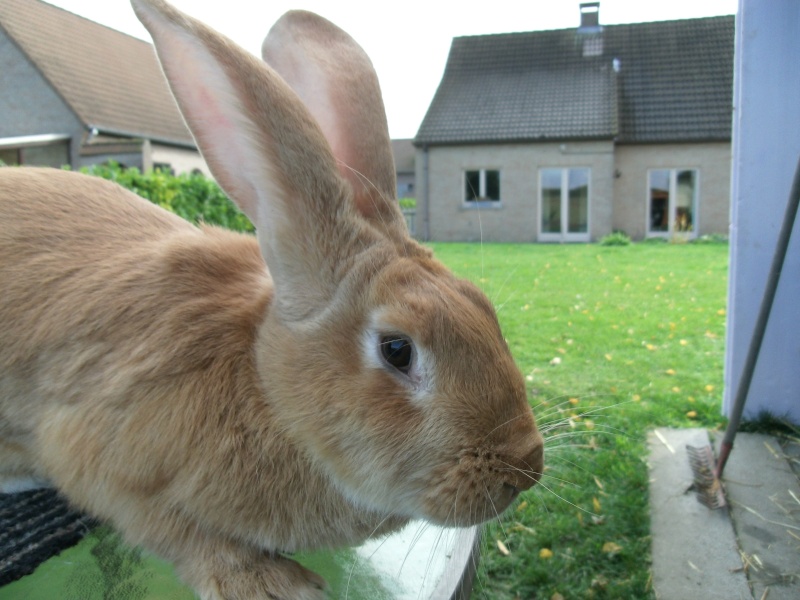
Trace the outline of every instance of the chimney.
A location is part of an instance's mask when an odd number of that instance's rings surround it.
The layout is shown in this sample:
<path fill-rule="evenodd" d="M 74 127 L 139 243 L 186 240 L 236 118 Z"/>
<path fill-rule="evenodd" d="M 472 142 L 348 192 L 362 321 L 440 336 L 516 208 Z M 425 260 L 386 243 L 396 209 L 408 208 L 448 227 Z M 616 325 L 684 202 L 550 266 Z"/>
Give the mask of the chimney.
<path fill-rule="evenodd" d="M 581 19 L 579 30 L 580 33 L 598 33 L 601 29 L 599 23 L 599 10 L 600 2 L 584 2 L 579 5 L 580 9 Z"/>
<path fill-rule="evenodd" d="M 585 2 L 580 4 L 581 21 L 577 32 L 582 41 L 582 57 L 589 57 L 601 56 L 603 53 L 603 45 L 602 28 L 599 23 L 599 10 L 600 2 Z"/>

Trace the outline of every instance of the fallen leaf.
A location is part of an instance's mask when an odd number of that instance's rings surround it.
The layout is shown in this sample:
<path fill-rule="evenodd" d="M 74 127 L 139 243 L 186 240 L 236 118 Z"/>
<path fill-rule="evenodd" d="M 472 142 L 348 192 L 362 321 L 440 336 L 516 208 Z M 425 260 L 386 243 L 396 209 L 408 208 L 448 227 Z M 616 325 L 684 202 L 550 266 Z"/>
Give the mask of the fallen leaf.
<path fill-rule="evenodd" d="M 676 393 L 680 393 L 681 389 L 680 387 L 676 386 L 675 386 L 672 388 L 672 392 Z"/>
<path fill-rule="evenodd" d="M 555 357 L 550 361 L 550 365 L 555 366 L 560 365 L 561 363 L 561 358 L 559 357 Z"/>
<path fill-rule="evenodd" d="M 591 518 L 593 524 L 596 525 L 600 525 L 604 524 L 605 520 L 605 516 L 594 516 L 594 514 Z"/>
<path fill-rule="evenodd" d="M 607 353 L 606 355 L 605 353 L 605 357 L 607 361 L 612 361 L 613 357 L 612 355 Z"/>
<path fill-rule="evenodd" d="M 622 551 L 622 547 L 614 542 L 605 542 L 602 547 L 602 552 L 609 554 L 616 554 Z"/>
<path fill-rule="evenodd" d="M 693 410 L 687 412 L 686 415 L 688 418 L 693 419 L 697 417 L 697 412 Z"/>
<path fill-rule="evenodd" d="M 504 555 L 505 556 L 509 556 L 510 552 L 502 541 L 498 539 L 497 541 L 496 539 L 496 544 L 500 553 Z"/>
<path fill-rule="evenodd" d="M 542 559 L 547 560 L 552 558 L 553 556 L 553 551 L 548 548 L 542 548 L 539 553 L 539 557 Z"/>
<path fill-rule="evenodd" d="M 573 405 L 575 405 L 579 403 L 579 399 L 577 398 L 569 398 L 569 403 Z"/>
<path fill-rule="evenodd" d="M 709 384 L 704 387 L 705 391 L 710 393 L 711 392 L 715 389 L 715 386 L 710 384 Z"/>
<path fill-rule="evenodd" d="M 604 486 L 597 476 L 593 476 L 594 478 L 594 480 L 598 488 L 602 490 L 604 489 Z"/>
<path fill-rule="evenodd" d="M 522 511 L 528 506 L 528 502 L 527 501 L 523 501 L 516 507 L 517 512 L 521 512 Z"/>
<path fill-rule="evenodd" d="M 665 372 L 666 374 L 671 376 L 676 374 L 676 371 L 673 369 L 667 369 Z"/>
<path fill-rule="evenodd" d="M 632 400 L 635 402 L 640 402 L 641 400 L 641 396 L 637 394 L 635 394 L 632 396 Z"/>
<path fill-rule="evenodd" d="M 592 502 L 594 510 L 596 513 L 600 513 L 602 510 L 601 504 L 599 500 L 595 497 L 594 496 Z"/>
<path fill-rule="evenodd" d="M 688 345 L 688 341 L 684 339 L 682 339 L 679 341 L 680 345 L 684 346 Z"/>

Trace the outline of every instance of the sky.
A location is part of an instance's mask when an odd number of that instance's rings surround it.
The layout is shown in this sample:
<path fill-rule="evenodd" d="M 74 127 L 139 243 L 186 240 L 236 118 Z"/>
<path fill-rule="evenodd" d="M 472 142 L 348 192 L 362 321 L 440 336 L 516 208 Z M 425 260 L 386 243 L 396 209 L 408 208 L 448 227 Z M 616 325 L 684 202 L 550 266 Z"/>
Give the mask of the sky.
<path fill-rule="evenodd" d="M 261 42 L 272 24 L 287 10 L 300 8 L 313 11 L 330 20 L 346 31 L 365 49 L 377 71 L 384 97 L 391 138 L 414 138 L 441 79 L 452 39 L 458 36 L 578 27 L 580 0 L 404 0 L 397 2 L 382 2 L 371 0 L 230 0 L 223 1 L 171 0 L 175 6 L 210 25 L 256 55 L 260 55 Z M 600 23 L 605 25 L 666 20 L 732 14 L 736 13 L 738 0 L 602 0 L 600 4 Z M 149 41 L 149 36 L 136 18 L 127 0 L 48 0 L 53 4 L 102 24 Z"/>

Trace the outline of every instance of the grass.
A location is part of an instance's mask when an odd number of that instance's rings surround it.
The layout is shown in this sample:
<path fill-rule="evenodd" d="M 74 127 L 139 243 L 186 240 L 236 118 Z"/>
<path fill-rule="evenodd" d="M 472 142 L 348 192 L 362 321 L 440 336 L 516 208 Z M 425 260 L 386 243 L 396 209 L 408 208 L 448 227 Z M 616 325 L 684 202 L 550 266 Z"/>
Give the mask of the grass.
<path fill-rule="evenodd" d="M 649 565 L 650 553 L 646 432 L 657 426 L 722 428 L 721 404 L 728 251 L 726 244 L 703 244 L 637 244 L 625 247 L 590 245 L 499 245 L 434 244 L 436 255 L 455 272 L 478 283 L 497 306 L 501 324 L 515 358 L 528 381 L 530 400 L 546 438 L 546 472 L 540 485 L 524 494 L 519 504 L 486 530 L 481 568 L 472 597 L 489 599 L 652 598 Z"/>

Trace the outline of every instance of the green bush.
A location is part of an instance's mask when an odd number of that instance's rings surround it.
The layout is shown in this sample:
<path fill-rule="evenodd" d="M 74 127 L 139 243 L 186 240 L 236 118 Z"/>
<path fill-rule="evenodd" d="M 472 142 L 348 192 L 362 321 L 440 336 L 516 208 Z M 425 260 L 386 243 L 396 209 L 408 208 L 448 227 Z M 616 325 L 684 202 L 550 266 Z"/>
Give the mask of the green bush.
<path fill-rule="evenodd" d="M 418 201 L 414 198 L 399 198 L 399 202 L 401 209 L 415 209 Z"/>
<path fill-rule="evenodd" d="M 616 231 L 603 237 L 600 241 L 600 245 L 607 246 L 627 246 L 631 244 L 631 240 L 629 236 L 623 232 L 619 231 Z"/>
<path fill-rule="evenodd" d="M 238 231 L 253 232 L 254 228 L 247 218 L 225 195 L 215 182 L 201 174 L 187 174 L 175 175 L 159 170 L 143 173 L 135 168 L 124 169 L 115 163 L 81 168 L 82 172 L 113 181 L 164 208 L 196 224 L 203 223 L 217 225 Z"/>

